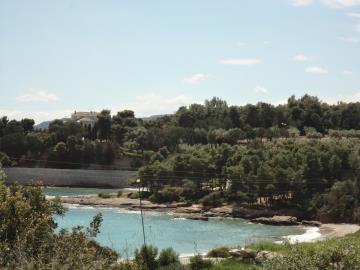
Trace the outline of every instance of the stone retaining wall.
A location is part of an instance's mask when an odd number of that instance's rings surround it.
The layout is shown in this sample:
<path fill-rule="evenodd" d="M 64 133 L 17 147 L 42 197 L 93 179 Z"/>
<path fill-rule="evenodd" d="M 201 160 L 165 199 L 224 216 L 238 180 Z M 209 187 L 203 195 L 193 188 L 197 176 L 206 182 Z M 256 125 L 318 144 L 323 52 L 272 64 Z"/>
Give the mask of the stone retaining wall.
<path fill-rule="evenodd" d="M 98 187 L 121 188 L 129 187 L 129 180 L 137 173 L 134 171 L 110 170 L 95 170 L 73 169 L 60 169 L 38 168 L 21 168 L 15 167 L 13 168 L 3 168 L 7 176 L 6 183 L 18 182 L 25 185 L 29 184 L 33 181 L 41 181 L 44 185 L 51 186 L 61 186 L 84 187 Z"/>

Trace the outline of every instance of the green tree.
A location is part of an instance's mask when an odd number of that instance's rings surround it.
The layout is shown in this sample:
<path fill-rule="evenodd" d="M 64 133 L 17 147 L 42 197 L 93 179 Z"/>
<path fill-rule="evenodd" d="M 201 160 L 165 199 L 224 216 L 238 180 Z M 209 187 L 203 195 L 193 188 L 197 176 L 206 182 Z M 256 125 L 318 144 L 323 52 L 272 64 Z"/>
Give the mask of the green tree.
<path fill-rule="evenodd" d="M 98 132 L 98 136 L 100 140 L 107 140 L 110 138 L 111 130 L 111 117 L 110 113 L 112 113 L 108 110 L 103 110 L 98 114 L 97 118 L 98 118 L 97 122 Z"/>

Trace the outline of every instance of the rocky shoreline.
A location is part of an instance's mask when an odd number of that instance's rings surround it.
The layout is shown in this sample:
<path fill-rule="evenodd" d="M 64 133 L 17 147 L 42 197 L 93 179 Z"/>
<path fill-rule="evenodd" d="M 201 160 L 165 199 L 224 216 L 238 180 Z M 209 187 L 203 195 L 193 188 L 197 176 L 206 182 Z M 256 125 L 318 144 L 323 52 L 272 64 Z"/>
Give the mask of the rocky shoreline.
<path fill-rule="evenodd" d="M 314 226 L 319 227 L 322 223 L 315 221 L 310 221 L 302 220 L 300 223 L 297 218 L 291 215 L 285 215 L 285 211 L 276 211 L 269 209 L 257 207 L 246 207 L 242 206 L 238 207 L 229 205 L 213 208 L 203 208 L 200 204 L 179 203 L 159 204 L 151 202 L 147 200 L 142 200 L 142 207 L 145 212 L 170 212 L 177 218 L 183 218 L 206 221 L 212 218 L 240 218 L 249 220 L 254 223 L 259 223 L 269 225 L 297 225 Z M 139 201 L 138 199 L 133 199 L 122 196 L 122 197 L 101 198 L 95 195 L 78 195 L 80 196 L 60 197 L 60 199 L 63 203 L 99 207 L 108 207 L 119 208 L 130 211 L 135 211 L 140 210 Z"/>
<path fill-rule="evenodd" d="M 330 238 L 344 236 L 344 235 L 354 233 L 360 229 L 360 226 L 353 224 L 323 224 L 317 221 L 310 221 L 285 214 L 290 213 L 285 210 L 274 211 L 274 210 L 263 208 L 249 208 L 242 206 L 238 207 L 230 205 L 208 209 L 204 209 L 201 205 L 195 204 L 180 203 L 160 204 L 153 203 L 147 200 L 143 200 L 142 203 L 143 210 L 148 213 L 170 213 L 176 218 L 182 218 L 206 221 L 210 219 L 239 218 L 246 219 L 254 223 L 259 223 L 269 225 L 303 226 L 305 228 L 316 228 L 316 235 L 312 237 L 294 238 L 297 242 L 310 242 L 328 239 Z M 61 202 L 65 204 L 96 207 L 100 207 L 119 208 L 128 211 L 140 211 L 139 200 L 128 198 L 124 196 L 120 197 L 101 198 L 96 195 L 80 195 L 78 196 L 60 197 Z M 53 197 L 48 197 L 48 199 L 53 199 Z"/>

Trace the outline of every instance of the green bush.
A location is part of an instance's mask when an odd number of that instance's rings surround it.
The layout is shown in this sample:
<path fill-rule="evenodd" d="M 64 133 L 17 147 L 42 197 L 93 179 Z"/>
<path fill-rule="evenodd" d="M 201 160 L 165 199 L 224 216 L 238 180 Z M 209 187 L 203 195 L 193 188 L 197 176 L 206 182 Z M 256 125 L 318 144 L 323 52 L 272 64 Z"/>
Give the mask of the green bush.
<path fill-rule="evenodd" d="M 288 249 L 282 253 L 286 255 L 283 257 L 280 256 L 268 261 L 264 265 L 264 270 L 298 270 L 302 269 L 321 270 L 333 269 L 336 270 L 356 270 L 360 269 L 360 234 L 358 233 L 346 237 L 334 239 L 312 244 L 308 243 L 305 243 L 293 245 L 281 245 Z"/>
<path fill-rule="evenodd" d="M 122 190 L 118 190 L 117 195 L 117 197 L 121 197 L 123 195 L 123 191 Z"/>
<path fill-rule="evenodd" d="M 141 270 L 157 270 L 158 268 L 158 263 L 156 259 L 158 253 L 158 249 L 157 248 L 150 245 L 143 245 L 140 250 L 136 249 L 135 252 L 135 258 L 134 260 L 135 262 Z"/>
<path fill-rule="evenodd" d="M 111 198 L 111 194 L 107 193 L 100 192 L 99 194 L 98 192 L 98 197 L 105 199 Z"/>
<path fill-rule="evenodd" d="M 258 270 L 263 269 L 259 266 L 255 265 L 245 264 L 236 260 L 232 259 L 228 259 L 217 264 L 212 267 L 211 270 Z"/>
<path fill-rule="evenodd" d="M 136 192 L 132 192 L 128 193 L 127 197 L 131 199 L 139 199 L 139 193 L 137 190 Z M 149 191 L 142 191 L 141 194 L 142 199 L 149 199 L 149 198 L 151 194 Z"/>
<path fill-rule="evenodd" d="M 153 193 L 149 198 L 150 201 L 156 203 L 162 203 L 175 202 L 180 200 L 180 198 L 179 194 L 182 192 L 180 188 L 170 187 L 171 186 L 166 186 L 159 192 Z"/>
<path fill-rule="evenodd" d="M 118 255 L 109 248 L 102 247 L 92 239 L 99 233 L 102 218 L 100 214 L 96 215 L 90 224 L 89 228 L 85 229 L 79 226 L 70 231 L 65 230 L 55 233 L 57 226 L 53 216 L 60 215 L 64 215 L 65 211 L 59 200 L 49 201 L 45 199 L 39 184 L 29 186 L 11 185 L 9 188 L 2 183 L 3 174 L 0 167 L 0 269 L 37 269 L 41 270 L 52 269 L 62 269 L 66 270 L 75 269 L 115 269 L 118 259 Z"/>
<path fill-rule="evenodd" d="M 193 270 L 203 270 L 210 269 L 213 265 L 213 263 L 209 260 L 203 259 L 201 255 L 196 255 L 190 258 L 190 269 Z"/>
<path fill-rule="evenodd" d="M 213 192 L 205 196 L 201 199 L 200 198 L 200 202 L 203 206 L 208 207 L 218 207 L 222 205 L 222 197 L 220 192 Z"/>
<path fill-rule="evenodd" d="M 211 257 L 224 258 L 229 258 L 231 256 L 229 252 L 229 248 L 227 247 L 217 247 L 219 248 L 215 248 L 208 252 L 207 257 Z"/>
<path fill-rule="evenodd" d="M 137 192 L 132 192 L 128 194 L 127 197 L 131 199 L 139 199 L 139 193 Z"/>
<path fill-rule="evenodd" d="M 179 261 L 179 255 L 171 248 L 166 248 L 168 249 L 163 249 L 160 253 L 158 260 L 158 263 L 160 267 L 163 267 L 177 264 L 181 263 Z"/>

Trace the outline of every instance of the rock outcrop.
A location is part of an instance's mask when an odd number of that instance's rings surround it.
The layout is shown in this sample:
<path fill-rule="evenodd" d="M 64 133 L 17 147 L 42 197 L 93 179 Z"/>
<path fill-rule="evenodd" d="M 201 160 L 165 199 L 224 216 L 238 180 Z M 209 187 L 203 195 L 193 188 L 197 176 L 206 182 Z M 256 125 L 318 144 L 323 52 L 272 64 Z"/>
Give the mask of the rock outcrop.
<path fill-rule="evenodd" d="M 317 227 L 321 227 L 322 223 L 319 221 L 314 221 L 302 220 L 301 223 L 301 225 L 308 226 Z"/>
<path fill-rule="evenodd" d="M 251 249 L 247 248 L 243 249 L 234 248 L 236 249 L 230 249 L 229 252 L 232 258 L 238 260 L 242 262 L 250 263 L 254 263 L 261 264 L 276 257 L 282 256 L 282 255 L 276 252 L 268 251 L 264 250 L 262 251 L 258 251 Z"/>
<path fill-rule="evenodd" d="M 255 262 L 259 264 L 261 264 L 267 261 L 268 260 L 274 259 L 276 257 L 282 256 L 281 254 L 274 252 L 263 250 L 265 251 L 262 251 L 258 252 L 255 258 Z"/>
<path fill-rule="evenodd" d="M 263 217 L 272 217 L 277 214 L 273 210 L 266 208 L 252 208 L 240 206 L 234 206 L 233 209 L 232 213 L 233 217 L 238 218 L 251 219 Z"/>
<path fill-rule="evenodd" d="M 299 222 L 298 222 L 296 217 L 288 216 L 274 216 L 272 217 L 263 217 L 251 219 L 251 222 L 269 225 L 288 225 L 286 226 L 293 225 L 299 225 Z"/>
<path fill-rule="evenodd" d="M 247 249 L 230 249 L 229 252 L 232 257 L 238 260 L 245 262 L 253 262 L 255 259 L 257 255 L 257 254 L 256 250 L 245 248 Z"/>

